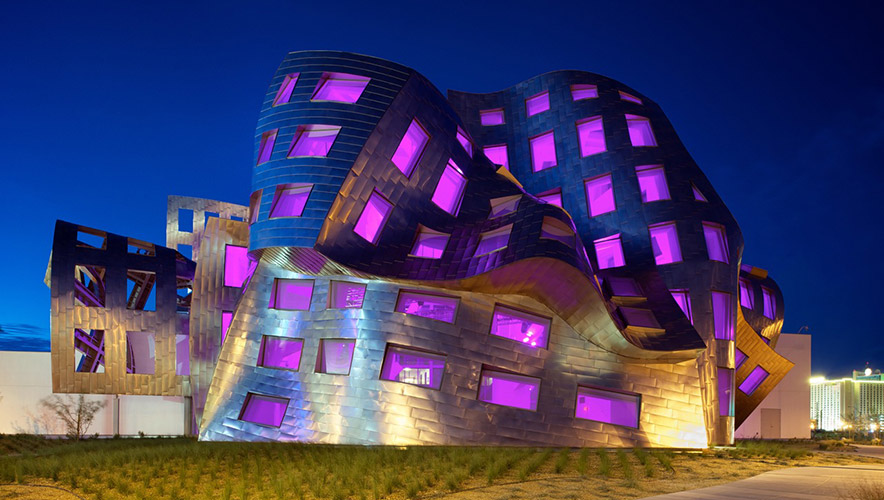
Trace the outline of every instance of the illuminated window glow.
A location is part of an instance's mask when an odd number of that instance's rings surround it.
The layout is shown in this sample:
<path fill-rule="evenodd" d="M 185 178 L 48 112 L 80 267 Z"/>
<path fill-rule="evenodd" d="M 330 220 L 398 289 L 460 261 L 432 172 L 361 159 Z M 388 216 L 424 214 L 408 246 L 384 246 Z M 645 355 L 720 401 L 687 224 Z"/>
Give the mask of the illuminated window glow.
<path fill-rule="evenodd" d="M 688 290 L 677 290 L 670 290 L 671 295 L 690 322 L 693 324 L 692 312 L 690 295 Z"/>
<path fill-rule="evenodd" d="M 290 99 L 298 79 L 300 73 L 293 73 L 285 76 L 275 97 L 272 106 L 288 103 Z"/>
<path fill-rule="evenodd" d="M 450 214 L 456 216 L 459 210 L 464 195 L 466 183 L 466 179 L 456 164 L 451 160 L 449 160 L 436 187 L 432 198 L 432 202 Z"/>
<path fill-rule="evenodd" d="M 281 184 L 276 187 L 270 213 L 269 218 L 290 217 L 299 217 L 302 215 L 313 186 L 312 184 Z"/>
<path fill-rule="evenodd" d="M 343 375 L 349 375 L 352 363 L 356 340 L 354 339 L 321 339 L 318 354 L 316 372 L 321 373 Z"/>
<path fill-rule="evenodd" d="M 730 293 L 711 291 L 713 310 L 713 322 L 715 338 L 729 341 L 734 339 L 734 313 Z"/>
<path fill-rule="evenodd" d="M 481 375 L 478 400 L 489 403 L 536 411 L 541 379 L 497 371 L 483 368 Z"/>
<path fill-rule="evenodd" d="M 435 231 L 423 226 L 419 226 L 417 236 L 414 244 L 409 254 L 410 256 L 433 259 L 437 259 L 441 258 L 449 239 L 450 235 L 445 233 Z"/>
<path fill-rule="evenodd" d="M 494 218 L 515 212 L 521 199 L 521 195 L 510 196 L 490 199 L 491 211 L 488 218 Z"/>
<path fill-rule="evenodd" d="M 312 280 L 284 279 L 276 278 L 271 293 L 270 303 L 269 307 L 274 309 L 291 310 L 309 310 L 312 297 L 314 281 Z"/>
<path fill-rule="evenodd" d="M 651 146 L 657 146 L 656 140 L 652 131 L 649 118 L 627 114 L 626 117 L 628 131 L 631 143 L 634 147 Z"/>
<path fill-rule="evenodd" d="M 221 341 L 222 346 L 225 340 L 233 318 L 233 312 L 229 311 L 222 311 Z"/>
<path fill-rule="evenodd" d="M 533 172 L 538 172 L 548 168 L 551 168 L 557 165 L 554 134 L 553 131 L 550 131 L 532 138 L 529 141 L 532 163 Z"/>
<path fill-rule="evenodd" d="M 259 146 L 257 165 L 260 165 L 269 161 L 271 158 L 272 151 L 274 146 L 278 130 L 277 128 L 263 133 L 261 139 Z"/>
<path fill-rule="evenodd" d="M 321 125 L 299 125 L 296 130 L 287 156 L 290 158 L 295 157 L 326 157 L 341 129 L 341 126 Z"/>
<path fill-rule="evenodd" d="M 639 98 L 628 93 L 622 91 L 618 91 L 621 100 L 631 102 L 638 104 L 642 104 L 642 102 Z"/>
<path fill-rule="evenodd" d="M 248 247 L 231 245 L 227 244 L 225 248 L 224 275 L 224 286 L 241 288 L 246 279 L 250 265 L 250 261 L 248 257 Z"/>
<path fill-rule="evenodd" d="M 531 347 L 547 348 L 548 340 L 551 324 L 551 319 L 514 309 L 498 304 L 494 309 L 490 333 L 495 336 L 506 338 Z"/>
<path fill-rule="evenodd" d="M 575 416 L 579 418 L 616 425 L 638 428 L 641 396 L 637 394 L 628 394 L 595 388 L 583 387 L 578 387 L 576 412 Z"/>
<path fill-rule="evenodd" d="M 557 206 L 563 208 L 561 188 L 556 188 L 556 189 L 542 193 L 538 194 L 537 197 L 540 201 Z"/>
<path fill-rule="evenodd" d="M 599 269 L 605 269 L 625 266 L 625 261 L 620 238 L 620 233 L 608 237 L 599 239 L 594 241 L 594 245 L 596 252 Z"/>
<path fill-rule="evenodd" d="M 543 92 L 527 99 L 526 104 L 527 116 L 529 117 L 540 113 L 550 109 L 549 94 L 548 92 Z"/>
<path fill-rule="evenodd" d="M 500 145 L 496 145 L 484 147 L 483 151 L 486 157 L 494 164 L 508 168 L 508 160 L 507 147 L 504 143 Z"/>
<path fill-rule="evenodd" d="M 751 284 L 748 280 L 744 278 L 739 278 L 740 296 L 740 305 L 745 308 L 749 309 L 753 309 L 754 305 L 754 291 Z"/>
<path fill-rule="evenodd" d="M 458 297 L 429 294 L 411 291 L 400 291 L 395 310 L 397 312 L 428 318 L 449 323 L 454 323 L 459 301 Z"/>
<path fill-rule="evenodd" d="M 248 393 L 246 397 L 245 402 L 239 416 L 239 420 L 272 427 L 280 427 L 284 418 L 287 407 L 290 399 L 253 393 Z"/>
<path fill-rule="evenodd" d="M 551 239 L 558 241 L 570 246 L 573 246 L 575 242 L 575 234 L 569 225 L 556 218 L 544 216 L 542 225 L 540 238 Z"/>
<path fill-rule="evenodd" d="M 616 210 L 613 190 L 611 173 L 602 176 L 591 179 L 585 182 L 585 186 L 588 208 L 590 216 L 596 216 Z"/>
<path fill-rule="evenodd" d="M 682 257 L 675 224 L 674 222 L 668 222 L 649 226 L 649 230 L 653 254 L 657 265 L 663 265 L 682 261 Z"/>
<path fill-rule="evenodd" d="M 602 117 L 598 116 L 582 120 L 577 122 L 577 130 L 580 148 L 581 157 L 585 157 L 606 151 L 606 144 L 603 126 Z"/>
<path fill-rule="evenodd" d="M 479 256 L 491 253 L 505 248 L 508 244 L 509 237 L 512 229 L 512 224 L 481 234 L 479 242 L 474 256 Z"/>
<path fill-rule="evenodd" d="M 445 367 L 446 355 L 432 353 L 388 345 L 386 351 L 380 377 L 383 380 L 399 382 L 436 389 L 440 388 Z"/>
<path fill-rule="evenodd" d="M 726 368 L 718 367 L 718 389 L 720 416 L 734 416 L 734 370 Z"/>
<path fill-rule="evenodd" d="M 760 366 L 756 366 L 739 386 L 740 391 L 751 396 L 755 391 L 766 379 L 770 374 Z"/>
<path fill-rule="evenodd" d="M 417 120 L 413 120 L 409 126 L 391 160 L 406 177 L 410 177 L 413 170 L 425 148 L 429 140 L 429 135 Z"/>
<path fill-rule="evenodd" d="M 481 125 L 485 126 L 489 126 L 500 125 L 505 123 L 504 114 L 503 108 L 496 108 L 498 109 L 482 110 L 480 112 L 480 121 Z"/>
<path fill-rule="evenodd" d="M 707 222 L 703 222 L 703 228 L 709 259 L 726 263 L 728 263 L 728 249 L 726 236 L 724 227 L 719 224 Z"/>
<path fill-rule="evenodd" d="M 739 369 L 748 357 L 748 356 L 739 349 L 735 349 L 735 369 Z"/>
<path fill-rule="evenodd" d="M 257 366 L 279 369 L 283 369 L 297 371 L 299 368 L 303 347 L 304 340 L 300 339 L 263 335 L 261 345 L 257 362 Z"/>
<path fill-rule="evenodd" d="M 576 101 L 585 99 L 596 98 L 598 97 L 598 91 L 596 85 L 588 84 L 571 84 L 572 101 Z"/>
<path fill-rule="evenodd" d="M 327 73 L 323 74 L 315 90 L 311 100 L 316 101 L 328 101 L 348 103 L 353 103 L 357 102 L 370 81 L 370 78 L 361 76 L 343 73 Z"/>
<path fill-rule="evenodd" d="M 456 133 L 456 137 L 458 141 L 462 146 L 472 159 L 473 153 L 473 147 L 472 143 L 469 138 L 463 130 L 458 126 Z"/>
<path fill-rule="evenodd" d="M 340 281 L 330 281 L 329 304 L 329 308 L 336 309 L 355 309 L 362 308 L 366 289 L 366 284 Z"/>
<path fill-rule="evenodd" d="M 773 291 L 766 287 L 762 287 L 763 301 L 763 315 L 770 319 L 775 319 L 776 311 L 776 300 Z"/>
<path fill-rule="evenodd" d="M 694 198 L 696 201 L 707 202 L 708 202 L 707 198 L 701 193 L 697 187 L 692 184 L 693 185 L 691 185 Z"/>
<path fill-rule="evenodd" d="M 670 199 L 670 195 L 668 189 L 663 168 L 657 165 L 636 166 L 636 173 L 641 193 L 643 203 Z"/>
<path fill-rule="evenodd" d="M 389 216 L 392 210 L 392 205 L 379 194 L 375 190 L 370 197 L 354 228 L 354 232 L 372 244 L 376 244 L 381 231 Z"/>

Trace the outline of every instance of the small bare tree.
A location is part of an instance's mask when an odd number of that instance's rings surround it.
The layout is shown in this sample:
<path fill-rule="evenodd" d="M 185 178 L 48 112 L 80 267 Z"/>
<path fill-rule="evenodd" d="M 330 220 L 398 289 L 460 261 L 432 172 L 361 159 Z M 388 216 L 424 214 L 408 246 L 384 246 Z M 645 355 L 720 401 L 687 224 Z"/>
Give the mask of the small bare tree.
<path fill-rule="evenodd" d="M 62 397 L 54 394 L 41 400 L 40 406 L 55 414 L 65 425 L 67 435 L 69 439 L 79 440 L 85 436 L 97 413 L 107 404 L 103 401 L 87 401 L 82 393 L 75 399 L 68 395 Z"/>

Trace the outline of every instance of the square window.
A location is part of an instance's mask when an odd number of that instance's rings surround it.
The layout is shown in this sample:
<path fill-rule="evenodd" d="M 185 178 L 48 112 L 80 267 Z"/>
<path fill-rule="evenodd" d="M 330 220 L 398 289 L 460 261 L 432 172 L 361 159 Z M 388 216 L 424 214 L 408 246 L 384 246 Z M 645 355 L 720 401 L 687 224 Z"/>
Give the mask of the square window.
<path fill-rule="evenodd" d="M 126 331 L 127 345 L 127 373 L 132 374 L 141 374 L 154 375 L 156 362 L 155 343 L 155 334 L 151 332 L 146 332 Z"/>
<path fill-rule="evenodd" d="M 257 190 L 250 195 L 249 214 L 249 223 L 250 225 L 255 223 L 257 219 L 259 212 L 260 203 L 263 190 Z"/>
<path fill-rule="evenodd" d="M 630 102 L 638 104 L 642 104 L 642 103 L 641 99 L 630 94 L 622 91 L 618 91 L 621 100 Z"/>
<path fill-rule="evenodd" d="M 719 224 L 708 222 L 702 222 L 703 228 L 709 259 L 726 263 L 728 263 L 728 253 L 727 241 L 724 227 Z"/>
<path fill-rule="evenodd" d="M 106 268 L 102 266 L 97 266 L 75 265 L 74 300 L 74 304 L 90 307 L 105 307 L 106 301 L 106 293 L 104 281 Z"/>
<path fill-rule="evenodd" d="M 556 218 L 544 216 L 543 219 L 540 238 L 551 239 L 561 242 L 569 246 L 573 246 L 575 242 L 575 234 L 569 225 Z"/>
<path fill-rule="evenodd" d="M 194 228 L 194 210 L 186 209 L 178 208 L 178 232 L 193 232 Z"/>
<path fill-rule="evenodd" d="M 321 373 L 343 375 L 349 375 L 355 349 L 356 339 L 321 339 L 318 354 L 317 365 L 315 371 Z"/>
<path fill-rule="evenodd" d="M 720 416 L 734 416 L 734 370 L 726 368 L 718 367 L 718 391 L 720 412 Z"/>
<path fill-rule="evenodd" d="M 729 341 L 734 339 L 734 329 L 735 327 L 733 306 L 731 302 L 731 297 L 730 293 L 711 291 L 713 310 L 713 318 L 714 334 L 716 339 L 727 340 Z"/>
<path fill-rule="evenodd" d="M 641 193 L 642 202 L 646 203 L 661 200 L 669 200 L 670 196 L 664 173 L 663 167 L 659 165 L 636 166 L 636 173 Z"/>
<path fill-rule="evenodd" d="M 393 208 L 391 204 L 378 193 L 374 191 L 367 202 L 354 228 L 354 232 L 372 244 L 376 244 L 382 229 Z"/>
<path fill-rule="evenodd" d="M 481 375 L 478 400 L 489 403 L 536 411 L 540 384 L 540 378 L 530 377 L 483 368 Z"/>
<path fill-rule="evenodd" d="M 440 389 L 445 367 L 446 355 L 427 352 L 407 348 L 388 345 L 385 354 L 380 376 L 380 380 L 385 380 L 399 382 L 436 389 Z"/>
<path fill-rule="evenodd" d="M 494 218 L 515 212 L 521 199 L 522 195 L 514 195 L 512 196 L 496 198 L 490 200 L 491 210 L 488 219 Z"/>
<path fill-rule="evenodd" d="M 231 245 L 227 244 L 225 248 L 224 275 L 224 286 L 241 288 L 247 277 L 250 264 L 247 247 Z"/>
<path fill-rule="evenodd" d="M 541 113 L 550 109 L 549 94 L 547 91 L 526 99 L 526 108 L 528 117 Z"/>
<path fill-rule="evenodd" d="M 274 309 L 289 310 L 309 310 L 312 297 L 314 281 L 312 280 L 286 279 L 276 278 L 272 289 L 269 307 Z"/>
<path fill-rule="evenodd" d="M 494 310 L 490 333 L 492 335 L 509 339 L 531 347 L 547 348 L 552 319 L 496 304 Z"/>
<path fill-rule="evenodd" d="M 423 293 L 414 291 L 403 291 L 399 293 L 395 309 L 396 312 L 428 318 L 449 323 L 454 323 L 459 302 L 459 297 Z"/>
<path fill-rule="evenodd" d="M 763 301 L 763 315 L 770 319 L 775 319 L 776 311 L 776 299 L 773 291 L 766 287 L 762 287 Z"/>
<path fill-rule="evenodd" d="M 619 267 L 626 265 L 620 239 L 620 233 L 611 236 L 599 239 L 594 241 L 598 264 L 598 269 L 605 269 Z"/>
<path fill-rule="evenodd" d="M 596 85 L 588 84 L 571 84 L 572 101 L 576 101 L 585 99 L 596 98 L 598 97 L 598 91 Z"/>
<path fill-rule="evenodd" d="M 77 246 L 100 249 L 105 249 L 106 241 L 106 233 L 103 232 L 85 228 L 80 228 L 77 233 Z"/>
<path fill-rule="evenodd" d="M 190 358 L 189 354 L 190 350 L 189 339 L 189 335 L 175 335 L 176 343 L 176 375 L 181 376 L 190 376 Z"/>
<path fill-rule="evenodd" d="M 264 395 L 253 393 L 247 393 L 244 404 L 240 413 L 239 420 L 272 427 L 280 427 L 285 416 L 286 410 L 290 399 L 273 396 Z"/>
<path fill-rule="evenodd" d="M 74 355 L 75 371 L 79 373 L 105 373 L 104 330 L 94 330 L 74 329 Z"/>
<path fill-rule="evenodd" d="M 156 273 L 151 271 L 130 270 L 127 270 L 127 309 L 133 310 L 156 311 Z"/>
<path fill-rule="evenodd" d="M 691 302 L 690 295 L 688 290 L 669 290 L 673 298 L 690 322 L 693 324 Z"/>
<path fill-rule="evenodd" d="M 691 184 L 693 195 L 695 200 L 698 201 L 704 202 L 708 202 L 707 198 L 702 194 L 695 185 Z"/>
<path fill-rule="evenodd" d="M 754 308 L 754 291 L 751 284 L 748 280 L 744 278 L 739 278 L 740 296 L 740 305 L 745 308 L 750 309 L 750 310 Z"/>
<path fill-rule="evenodd" d="M 285 76 L 274 99 L 272 106 L 288 103 L 290 99 L 298 79 L 300 73 L 293 73 Z"/>
<path fill-rule="evenodd" d="M 302 215 L 313 186 L 312 184 L 281 184 L 276 187 L 270 211 L 269 219 L 284 217 L 299 217 Z"/>
<path fill-rule="evenodd" d="M 481 234 L 474 257 L 483 255 L 498 251 L 506 248 L 512 228 L 512 223 L 498 229 L 486 232 Z"/>
<path fill-rule="evenodd" d="M 418 229 L 417 237 L 411 250 L 408 256 L 433 259 L 438 259 L 442 257 L 450 236 L 449 234 L 438 232 L 430 229 L 421 225 Z"/>
<path fill-rule="evenodd" d="M 554 131 L 550 131 L 532 138 L 529 141 L 533 171 L 538 172 L 556 166 L 557 162 L 555 147 Z"/>
<path fill-rule="evenodd" d="M 328 101 L 348 103 L 353 103 L 357 102 L 370 81 L 370 78 L 361 76 L 343 73 L 333 73 L 327 72 L 322 75 L 311 99 L 314 101 Z"/>
<path fill-rule="evenodd" d="M 471 141 L 468 137 L 466 133 L 459 127 L 457 127 L 456 136 L 457 140 L 468 154 L 471 159 L 473 155 L 473 146 Z"/>
<path fill-rule="evenodd" d="M 269 161 L 271 158 L 272 151 L 274 146 L 278 130 L 277 128 L 263 133 L 260 140 L 257 163 L 258 166 Z"/>
<path fill-rule="evenodd" d="M 330 281 L 329 308 L 336 309 L 355 309 L 362 308 L 366 290 L 366 284 L 341 281 Z"/>
<path fill-rule="evenodd" d="M 577 130 L 581 157 L 585 157 L 606 151 L 606 143 L 604 134 L 602 117 L 598 116 L 579 121 L 577 123 Z"/>
<path fill-rule="evenodd" d="M 480 112 L 480 121 L 481 125 L 485 126 L 489 126 L 500 125 L 505 123 L 504 114 L 503 108 L 496 108 L 498 109 L 482 110 Z"/>
<path fill-rule="evenodd" d="M 739 349 L 735 349 L 735 369 L 739 369 L 748 357 L 748 356 Z"/>
<path fill-rule="evenodd" d="M 483 151 L 486 157 L 494 164 L 508 168 L 508 157 L 506 144 L 502 144 L 500 145 L 496 145 L 484 147 Z"/>
<path fill-rule="evenodd" d="M 287 157 L 327 157 L 335 140 L 341 129 L 341 126 L 321 125 L 299 125 L 294 135 Z"/>
<path fill-rule="evenodd" d="M 303 348 L 304 339 L 282 337 L 263 335 L 261 345 L 257 361 L 257 366 L 279 369 L 298 371 Z"/>
<path fill-rule="evenodd" d="M 557 206 L 560 208 L 563 208 L 561 188 L 556 188 L 556 189 L 542 193 L 538 194 L 537 197 L 540 201 Z"/>
<path fill-rule="evenodd" d="M 638 428 L 641 398 L 639 394 L 622 393 L 603 389 L 578 386 L 575 417 L 600 422 L 634 428 Z"/>
<path fill-rule="evenodd" d="M 631 143 L 633 147 L 652 146 L 657 146 L 657 144 L 648 118 L 627 114 L 626 117 L 628 131 Z"/>
<path fill-rule="evenodd" d="M 406 177 L 410 177 L 412 172 L 427 144 L 430 136 L 415 118 L 410 124 L 405 134 L 399 144 L 391 160 Z"/>
<path fill-rule="evenodd" d="M 661 265 L 680 262 L 682 261 L 682 257 L 675 224 L 674 222 L 668 222 L 649 226 L 649 230 L 653 254 L 657 265 Z"/>
<path fill-rule="evenodd" d="M 589 213 L 592 217 L 607 213 L 615 210 L 616 208 L 613 190 L 611 173 L 585 181 L 585 187 Z"/>
<path fill-rule="evenodd" d="M 222 311 L 221 320 L 222 320 L 221 331 L 221 341 L 222 347 L 225 340 L 233 318 L 233 311 Z"/>
<path fill-rule="evenodd" d="M 442 174 L 432 197 L 432 202 L 450 214 L 456 216 L 459 210 L 464 195 L 466 183 L 466 179 L 458 166 L 450 159 Z"/>
<path fill-rule="evenodd" d="M 750 396 L 754 393 L 757 388 L 765 381 L 769 374 L 769 373 L 760 366 L 756 366 L 739 386 L 740 391 Z"/>

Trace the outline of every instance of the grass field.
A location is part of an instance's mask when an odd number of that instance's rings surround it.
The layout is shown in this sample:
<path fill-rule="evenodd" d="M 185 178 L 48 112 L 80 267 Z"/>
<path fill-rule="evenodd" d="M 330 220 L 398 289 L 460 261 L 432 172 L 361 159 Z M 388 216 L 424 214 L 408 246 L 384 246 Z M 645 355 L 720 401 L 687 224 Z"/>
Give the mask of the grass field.
<path fill-rule="evenodd" d="M 543 497 L 569 499 L 636 498 L 727 482 L 781 467 L 862 463 L 875 459 L 809 452 L 810 446 L 746 441 L 732 449 L 685 453 L 672 450 L 629 450 L 521 448 L 415 447 L 404 448 L 331 446 L 276 443 L 200 443 L 187 438 L 89 440 L 77 443 L 26 436 L 0 436 L 0 485 L 0 499 L 5 489 L 27 490 L 31 485 L 55 486 L 89 499 L 280 499 L 393 499 L 416 498 L 499 499 Z"/>

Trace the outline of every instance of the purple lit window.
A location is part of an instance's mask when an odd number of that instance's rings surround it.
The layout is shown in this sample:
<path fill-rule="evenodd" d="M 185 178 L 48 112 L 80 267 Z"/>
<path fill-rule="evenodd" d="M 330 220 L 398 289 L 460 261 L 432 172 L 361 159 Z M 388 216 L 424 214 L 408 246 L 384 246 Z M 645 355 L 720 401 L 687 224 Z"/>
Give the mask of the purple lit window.
<path fill-rule="evenodd" d="M 341 129 L 341 126 L 321 125 L 299 125 L 296 130 L 287 157 L 326 157 Z"/>
<path fill-rule="evenodd" d="M 631 143 L 634 147 L 649 146 L 657 146 L 656 140 L 652 131 L 649 118 L 627 114 L 626 117 L 628 131 Z"/>
<path fill-rule="evenodd" d="M 762 287 L 763 301 L 763 315 L 770 319 L 774 319 L 776 311 L 776 300 L 773 291 L 766 287 Z"/>
<path fill-rule="evenodd" d="M 688 290 L 670 290 L 671 295 L 690 322 L 693 324 L 692 311 L 690 295 Z"/>
<path fill-rule="evenodd" d="M 505 123 L 504 114 L 503 108 L 496 108 L 498 109 L 482 110 L 480 112 L 480 121 L 481 125 L 485 126 L 489 126 L 500 125 Z"/>
<path fill-rule="evenodd" d="M 620 233 L 608 237 L 599 239 L 594 241 L 598 264 L 598 269 L 605 269 L 619 267 L 626 265 L 621 244 Z"/>
<path fill-rule="evenodd" d="M 638 104 L 642 104 L 642 102 L 639 98 L 628 93 L 622 91 L 618 91 L 621 100 L 631 102 Z"/>
<path fill-rule="evenodd" d="M 711 291 L 713 310 L 713 318 L 714 334 L 716 339 L 729 340 L 733 340 L 735 324 L 733 315 L 734 313 L 730 293 Z"/>
<path fill-rule="evenodd" d="M 496 145 L 484 147 L 483 151 L 486 157 L 494 164 L 508 168 L 508 160 L 507 147 L 504 143 L 500 145 Z"/>
<path fill-rule="evenodd" d="M 724 227 L 719 224 L 707 222 L 703 222 L 703 228 L 709 259 L 726 263 L 728 263 L 728 249 L 726 236 Z"/>
<path fill-rule="evenodd" d="M 561 188 L 556 188 L 556 189 L 542 193 L 538 194 L 537 197 L 540 201 L 557 206 L 563 209 L 562 197 L 561 192 Z"/>
<path fill-rule="evenodd" d="M 221 339 L 221 344 L 223 345 L 229 330 L 233 317 L 233 312 L 229 311 L 222 311 L 222 316 Z"/>
<path fill-rule="evenodd" d="M 299 73 L 295 73 L 286 75 L 274 99 L 272 106 L 288 103 L 290 100 L 291 96 L 299 77 Z"/>
<path fill-rule="evenodd" d="M 494 218 L 514 212 L 515 212 L 521 199 L 521 195 L 514 195 L 512 196 L 490 199 L 491 211 L 488 218 Z"/>
<path fill-rule="evenodd" d="M 532 410 L 536 410 L 539 392 L 540 379 L 531 377 L 496 371 L 483 368 L 481 375 L 478 400 L 494 404 Z"/>
<path fill-rule="evenodd" d="M 354 228 L 354 232 L 372 244 L 376 244 L 383 227 L 392 210 L 392 205 L 379 194 L 375 191 L 371 195 L 362 212 Z"/>
<path fill-rule="evenodd" d="M 241 288 L 245 281 L 249 268 L 250 262 L 248 256 L 248 248 L 246 247 L 231 245 L 225 245 L 224 276 L 224 286 Z"/>
<path fill-rule="evenodd" d="M 269 307 L 274 309 L 291 310 L 309 310 L 312 296 L 314 283 L 313 280 L 284 279 L 276 278 L 272 289 Z"/>
<path fill-rule="evenodd" d="M 282 184 L 277 186 L 271 208 L 269 218 L 288 217 L 301 217 L 313 186 L 312 184 Z"/>
<path fill-rule="evenodd" d="M 440 388 L 445 367 L 446 355 L 432 353 L 388 345 L 386 351 L 380 375 L 380 380 L 385 380 L 399 382 L 436 389 Z"/>
<path fill-rule="evenodd" d="M 290 399 L 253 393 L 248 393 L 239 417 L 239 420 L 272 427 L 280 427 L 284 418 L 287 407 Z"/>
<path fill-rule="evenodd" d="M 760 366 L 756 366 L 739 386 L 740 391 L 751 396 L 754 392 L 765 380 L 768 377 L 769 373 Z"/>
<path fill-rule="evenodd" d="M 547 348 L 548 340 L 551 325 L 551 319 L 499 305 L 495 305 L 490 333 L 495 336 L 506 338 L 531 347 Z"/>
<path fill-rule="evenodd" d="M 553 131 L 550 131 L 532 138 L 529 141 L 532 163 L 533 172 L 538 172 L 557 165 L 554 134 Z"/>
<path fill-rule="evenodd" d="M 151 332 L 130 331 L 126 332 L 127 344 L 127 373 L 134 374 L 143 374 L 154 375 L 156 362 L 155 343 L 155 334 Z"/>
<path fill-rule="evenodd" d="M 449 160 L 436 187 L 432 198 L 432 202 L 450 214 L 457 216 L 464 193 L 466 184 L 466 179 L 457 165 L 451 160 Z"/>
<path fill-rule="evenodd" d="M 505 248 L 508 244 L 509 238 L 512 228 L 512 224 L 481 234 L 479 242 L 474 256 L 479 256 L 491 253 Z"/>
<path fill-rule="evenodd" d="M 596 85 L 588 84 L 575 84 L 571 86 L 572 100 L 576 101 L 585 99 L 596 98 L 598 97 L 598 91 Z"/>
<path fill-rule="evenodd" d="M 175 335 L 176 343 L 176 375 L 182 376 L 186 376 L 190 375 L 189 336 L 187 335 Z"/>
<path fill-rule="evenodd" d="M 320 344 L 316 370 L 317 373 L 322 373 L 344 375 L 349 375 L 356 343 L 355 339 L 321 339 Z"/>
<path fill-rule="evenodd" d="M 280 337 L 263 335 L 260 350 L 256 366 L 297 371 L 300 363 L 304 340 L 302 339 Z"/>
<path fill-rule="evenodd" d="M 97 266 L 75 265 L 74 300 L 74 305 L 80 305 L 90 307 L 105 307 L 106 299 L 106 293 L 104 281 L 106 268 L 102 266 Z"/>
<path fill-rule="evenodd" d="M 692 184 L 693 185 L 691 185 L 694 198 L 696 201 L 707 202 L 708 202 L 707 198 L 701 193 L 697 187 Z"/>
<path fill-rule="evenodd" d="M 658 165 L 636 166 L 636 173 L 641 193 L 643 203 L 670 199 L 670 195 L 668 189 L 663 168 Z"/>
<path fill-rule="evenodd" d="M 606 151 L 606 144 L 603 126 L 602 117 L 598 116 L 579 121 L 577 123 L 577 130 L 580 148 L 581 157 L 585 157 Z"/>
<path fill-rule="evenodd" d="M 634 428 L 639 428 L 639 415 L 641 396 L 637 394 L 629 394 L 587 387 L 578 387 L 577 398 L 576 417 L 589 420 Z"/>
<path fill-rule="evenodd" d="M 739 349 L 735 349 L 735 369 L 739 369 L 746 360 L 749 357 Z"/>
<path fill-rule="evenodd" d="M 549 94 L 548 92 L 543 92 L 527 99 L 526 104 L 527 116 L 529 117 L 540 113 L 550 109 Z"/>
<path fill-rule="evenodd" d="M 414 244 L 409 254 L 411 256 L 424 258 L 437 259 L 442 257 L 450 235 L 432 230 L 423 226 L 419 226 L 419 230 Z"/>
<path fill-rule="evenodd" d="M 642 297 L 643 293 L 636 280 L 631 278 L 611 276 L 604 279 L 610 289 L 613 296 L 624 297 Z"/>
<path fill-rule="evenodd" d="M 396 312 L 423 317 L 450 323 L 454 323 L 459 302 L 459 298 L 450 296 L 437 295 L 408 291 L 400 291 L 395 308 Z"/>
<path fill-rule="evenodd" d="M 575 234 L 569 225 L 556 218 L 544 216 L 543 219 L 540 238 L 552 239 L 563 243 L 570 246 L 573 246 L 575 241 Z"/>
<path fill-rule="evenodd" d="M 410 176 L 429 140 L 429 135 L 418 121 L 415 119 L 410 124 L 398 146 L 391 160 L 406 177 Z"/>
<path fill-rule="evenodd" d="M 653 254 L 657 265 L 661 265 L 683 261 L 676 230 L 676 226 L 674 222 L 668 222 L 649 226 L 649 230 Z"/>
<path fill-rule="evenodd" d="M 339 281 L 330 281 L 329 308 L 338 309 L 353 309 L 362 307 L 366 290 L 366 284 Z"/>
<path fill-rule="evenodd" d="M 590 216 L 596 216 L 613 211 L 616 209 L 612 184 L 611 174 L 608 174 L 586 181 L 585 186 L 586 194 Z"/>
<path fill-rule="evenodd" d="M 370 78 L 361 76 L 343 73 L 324 73 L 321 78 L 311 99 L 315 101 L 329 101 L 349 103 L 353 103 L 357 102 L 370 81 Z"/>
<path fill-rule="evenodd" d="M 473 147 L 472 143 L 466 133 L 459 127 L 457 127 L 456 136 L 457 140 L 462 146 L 472 159 L 473 153 Z"/>
<path fill-rule="evenodd" d="M 754 301 L 753 299 L 754 295 L 751 283 L 746 279 L 743 278 L 739 279 L 740 295 L 740 305 L 745 308 L 749 309 L 753 309 L 754 305 Z"/>
<path fill-rule="evenodd" d="M 249 214 L 249 225 L 254 224 L 258 216 L 260 203 L 263 190 L 257 190 L 250 195 Z"/>
<path fill-rule="evenodd" d="M 636 327 L 655 328 L 660 328 L 659 323 L 651 310 L 622 306 L 618 308 L 627 325 Z"/>
<path fill-rule="evenodd" d="M 718 367 L 718 389 L 720 416 L 734 416 L 734 370 L 726 368 Z"/>
<path fill-rule="evenodd" d="M 270 160 L 272 151 L 274 146 L 278 130 L 277 128 L 263 133 L 260 141 L 257 164 L 258 165 L 262 164 Z"/>

